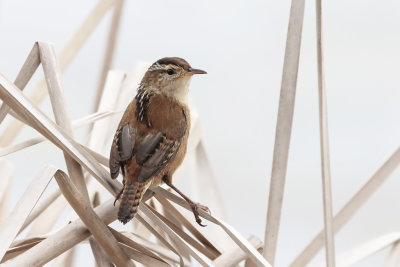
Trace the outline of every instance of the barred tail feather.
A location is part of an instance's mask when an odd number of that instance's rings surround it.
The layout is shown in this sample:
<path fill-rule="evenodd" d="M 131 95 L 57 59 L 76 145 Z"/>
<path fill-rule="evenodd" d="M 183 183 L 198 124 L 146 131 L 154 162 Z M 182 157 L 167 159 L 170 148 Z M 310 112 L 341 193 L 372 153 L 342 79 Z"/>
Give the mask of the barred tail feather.
<path fill-rule="evenodd" d="M 143 183 L 137 182 L 129 184 L 125 184 L 122 194 L 120 205 L 118 213 L 118 220 L 125 224 L 131 220 L 137 212 L 138 207 L 141 200 L 147 188 L 148 183 L 144 182 Z"/>

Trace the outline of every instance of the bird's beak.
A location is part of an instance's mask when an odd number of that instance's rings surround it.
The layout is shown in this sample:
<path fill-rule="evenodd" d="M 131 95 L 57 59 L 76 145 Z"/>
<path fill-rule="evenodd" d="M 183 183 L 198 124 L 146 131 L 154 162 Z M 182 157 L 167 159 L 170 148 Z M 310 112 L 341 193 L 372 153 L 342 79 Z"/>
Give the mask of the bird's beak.
<path fill-rule="evenodd" d="M 189 68 L 188 71 L 187 75 L 188 73 L 188 75 L 199 74 L 207 74 L 207 72 L 203 70 L 191 68 Z"/>

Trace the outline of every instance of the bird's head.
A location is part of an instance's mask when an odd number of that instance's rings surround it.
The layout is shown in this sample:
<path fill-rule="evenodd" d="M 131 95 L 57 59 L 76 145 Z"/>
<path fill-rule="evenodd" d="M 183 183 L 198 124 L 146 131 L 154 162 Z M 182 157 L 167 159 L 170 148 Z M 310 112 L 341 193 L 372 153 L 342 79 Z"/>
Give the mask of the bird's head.
<path fill-rule="evenodd" d="M 206 74 L 206 72 L 202 70 L 192 68 L 186 60 L 176 57 L 166 57 L 157 61 L 149 67 L 141 82 L 141 86 L 151 91 L 166 95 L 182 102 L 187 102 L 187 96 L 191 78 L 195 74 Z"/>

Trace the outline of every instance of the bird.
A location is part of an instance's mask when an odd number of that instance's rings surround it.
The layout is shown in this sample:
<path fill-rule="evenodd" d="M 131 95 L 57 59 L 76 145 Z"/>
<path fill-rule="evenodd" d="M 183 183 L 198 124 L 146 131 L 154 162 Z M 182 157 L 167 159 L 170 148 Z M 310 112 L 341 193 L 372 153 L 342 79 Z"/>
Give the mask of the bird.
<path fill-rule="evenodd" d="M 125 224 L 131 220 L 136 214 L 143 195 L 150 186 L 156 186 L 165 183 L 179 194 L 188 202 L 199 225 L 204 226 L 199 216 L 198 209 L 202 209 L 209 212 L 208 208 L 193 201 L 172 184 L 172 176 L 185 157 L 190 127 L 190 111 L 188 105 L 188 93 L 191 80 L 194 74 L 204 74 L 208 72 L 198 69 L 192 68 L 186 60 L 178 57 L 166 57 L 158 60 L 149 67 L 142 79 L 137 90 L 137 94 L 125 110 L 117 129 L 112 142 L 109 161 L 110 173 L 112 179 L 118 178 L 121 169 L 123 180 L 123 188 L 117 196 L 115 201 L 119 200 L 118 220 Z"/>

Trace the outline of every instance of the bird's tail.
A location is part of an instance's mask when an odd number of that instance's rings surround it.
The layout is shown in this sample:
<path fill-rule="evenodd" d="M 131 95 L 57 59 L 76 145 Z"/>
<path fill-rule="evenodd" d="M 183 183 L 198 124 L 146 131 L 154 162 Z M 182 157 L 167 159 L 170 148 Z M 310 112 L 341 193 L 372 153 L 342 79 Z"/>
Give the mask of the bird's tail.
<path fill-rule="evenodd" d="M 122 194 L 118 214 L 118 220 L 125 224 L 133 218 L 137 212 L 139 204 L 144 194 L 148 187 L 148 183 L 144 182 L 135 182 L 130 184 L 125 184 Z"/>

